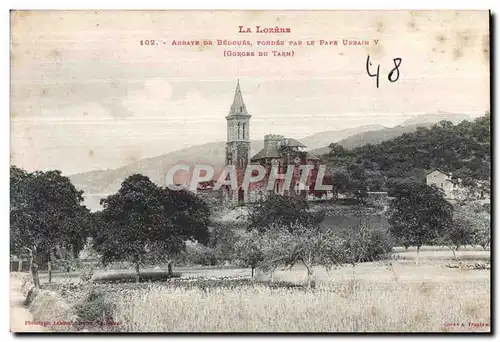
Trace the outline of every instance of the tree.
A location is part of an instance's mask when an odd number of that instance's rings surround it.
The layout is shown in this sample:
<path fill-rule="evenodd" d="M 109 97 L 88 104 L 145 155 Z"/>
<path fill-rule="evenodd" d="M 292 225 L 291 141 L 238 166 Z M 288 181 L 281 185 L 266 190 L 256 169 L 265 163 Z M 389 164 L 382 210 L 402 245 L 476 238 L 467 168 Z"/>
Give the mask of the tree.
<path fill-rule="evenodd" d="M 304 198 L 293 196 L 279 195 L 271 192 L 266 198 L 258 202 L 251 212 L 249 219 L 249 225 L 248 230 L 256 229 L 260 232 L 265 232 L 271 225 L 279 225 L 288 226 L 293 223 L 298 223 L 306 225 L 311 225 L 323 220 L 320 215 L 308 212 L 309 207 L 307 202 Z"/>
<path fill-rule="evenodd" d="M 239 240 L 237 235 L 234 229 L 229 225 L 222 222 L 216 222 L 213 227 L 210 228 L 210 238 L 207 245 L 215 251 L 216 256 L 218 260 L 223 261 L 231 261 L 235 253 L 236 244 Z"/>
<path fill-rule="evenodd" d="M 134 263 L 136 274 L 136 279 L 138 283 L 140 266 L 144 261 L 144 257 L 150 249 L 151 236 L 155 230 L 168 229 L 165 224 L 163 208 L 161 202 L 161 189 L 144 176 L 140 175 L 132 175 L 125 180 L 117 193 L 100 201 L 104 208 L 102 212 L 101 221 L 94 239 L 94 248 L 102 256 L 102 260 L 105 265 L 111 261 L 125 260 Z"/>
<path fill-rule="evenodd" d="M 75 255 L 82 249 L 88 234 L 88 210 L 83 204 L 83 192 L 77 190 L 67 177 L 62 176 L 60 171 L 54 171 L 29 173 L 12 165 L 11 170 L 11 189 L 10 193 L 11 203 L 10 215 L 11 225 L 11 251 L 19 254 L 26 250 L 30 256 L 30 269 L 35 286 L 39 287 L 38 268 L 41 263 L 48 262 L 49 282 L 51 281 L 53 259 L 58 251 L 69 250 Z"/>
<path fill-rule="evenodd" d="M 421 183 L 401 183 L 396 186 L 392 194 L 395 198 L 391 201 L 388 212 L 390 227 L 390 231 L 392 235 L 399 239 L 405 239 L 410 244 L 417 247 L 417 253 L 416 264 L 418 264 L 419 254 L 420 247 L 424 244 L 430 244 L 442 235 L 443 230 L 451 224 L 453 209 L 452 205 L 444 199 L 442 192 L 434 186 L 431 187 Z"/>
<path fill-rule="evenodd" d="M 348 151 L 341 145 L 337 143 L 331 143 L 329 146 L 330 151 L 328 155 L 333 156 L 337 158 L 344 158 L 348 155 Z"/>
<path fill-rule="evenodd" d="M 273 224 L 268 229 L 258 235 L 258 240 L 256 240 L 257 245 L 262 251 L 262 259 L 259 264 L 259 267 L 262 271 L 270 273 L 272 283 L 274 280 L 274 271 L 280 264 L 293 262 L 292 256 L 293 252 L 293 242 L 288 226 Z"/>
<path fill-rule="evenodd" d="M 167 188 L 158 187 L 147 177 L 139 174 L 135 174 L 125 179 L 117 193 L 102 200 L 104 209 L 99 217 L 99 228 L 95 231 L 94 244 L 95 249 L 101 254 L 105 264 L 114 261 L 125 260 L 134 263 L 137 283 L 139 279 L 139 271 L 147 256 L 169 259 L 169 269 L 171 257 L 184 249 L 186 239 L 206 243 L 209 237 L 208 230 L 208 221 L 209 213 L 208 206 L 197 196 L 187 191 L 173 191 Z"/>
<path fill-rule="evenodd" d="M 281 264 L 285 263 L 292 267 L 298 262 L 302 262 L 306 268 L 307 274 L 307 286 L 311 288 L 314 284 L 314 266 L 322 266 L 328 269 L 344 262 L 344 252 L 342 248 L 343 241 L 329 229 L 317 226 L 306 226 L 299 223 L 293 223 L 288 226 L 282 225 L 274 225 L 262 235 L 261 241 L 264 258 L 261 263 L 261 267 L 265 270 L 271 271 L 271 277 L 275 269 Z"/>
<path fill-rule="evenodd" d="M 347 191 L 352 194 L 355 199 L 363 203 L 366 199 L 368 194 L 367 193 L 367 189 L 368 185 L 366 173 L 364 169 L 361 165 L 357 164 L 353 164 L 348 167 L 348 179 L 349 179 Z"/>
<path fill-rule="evenodd" d="M 244 264 L 243 265 L 251 268 L 251 273 L 253 279 L 254 276 L 254 270 L 262 263 L 264 259 L 264 255 L 262 243 L 260 234 L 256 230 L 251 232 L 247 232 L 242 235 L 235 245 L 235 258 Z"/>
<path fill-rule="evenodd" d="M 332 183 L 336 192 L 350 195 L 353 198 L 357 201 L 363 203 L 366 199 L 368 194 L 367 189 L 369 186 L 369 181 L 366 173 L 362 165 L 358 164 L 350 164 L 346 167 L 335 168 L 332 178 Z M 376 178 L 373 182 L 375 188 L 380 187 L 379 180 Z"/>
<path fill-rule="evenodd" d="M 449 246 L 453 253 L 454 259 L 458 260 L 455 252 L 462 246 L 468 245 L 472 243 L 474 238 L 475 232 L 469 221 L 466 219 L 458 217 L 454 217 L 450 225 L 443 234 L 442 240 L 445 245 Z"/>
<path fill-rule="evenodd" d="M 344 241 L 340 238 L 329 229 L 316 226 L 312 227 L 307 227 L 296 223 L 292 228 L 291 237 L 292 244 L 288 247 L 291 249 L 290 257 L 294 260 L 301 261 L 306 268 L 307 274 L 307 287 L 314 287 L 314 266 L 322 266 L 329 270 L 334 266 L 345 262 L 345 252 L 342 246 Z"/>
<path fill-rule="evenodd" d="M 387 256 L 392 250 L 393 244 L 388 232 L 379 228 L 374 228 L 371 221 L 371 215 L 362 214 L 360 210 L 358 214 L 359 222 L 355 225 L 347 230 L 342 247 L 344 251 L 345 262 L 353 267 L 353 273 L 354 275 L 356 265 L 362 262 L 375 261 Z"/>
<path fill-rule="evenodd" d="M 344 241 L 343 248 L 345 252 L 345 261 L 353 267 L 353 272 L 354 274 L 354 269 L 357 264 L 367 259 L 368 255 L 368 246 L 370 237 L 369 235 L 368 226 L 362 222 L 351 228 L 347 231 L 346 237 Z"/>
<path fill-rule="evenodd" d="M 476 244 L 482 246 L 485 250 L 490 245 L 491 235 L 491 217 L 489 205 L 480 205 L 476 203 L 469 203 L 459 206 L 456 210 L 456 216 L 467 223 L 472 234 L 470 243 Z"/>

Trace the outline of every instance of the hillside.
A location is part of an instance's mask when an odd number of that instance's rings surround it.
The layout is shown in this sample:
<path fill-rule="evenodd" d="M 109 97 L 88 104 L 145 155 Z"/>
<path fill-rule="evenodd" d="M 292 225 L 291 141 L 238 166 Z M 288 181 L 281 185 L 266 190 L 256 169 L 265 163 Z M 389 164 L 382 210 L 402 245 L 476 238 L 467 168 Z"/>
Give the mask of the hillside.
<path fill-rule="evenodd" d="M 381 129 L 363 132 L 361 133 L 355 134 L 344 139 L 337 141 L 332 141 L 325 146 L 311 150 L 311 152 L 317 155 L 322 155 L 330 152 L 330 150 L 328 146 L 330 143 L 335 142 L 347 149 L 350 149 L 368 144 L 377 144 L 387 140 L 389 140 L 405 133 L 416 131 L 417 127 L 429 127 L 433 124 L 417 124 L 419 125 L 403 126 L 399 126 L 388 128 L 385 127 Z"/>
<path fill-rule="evenodd" d="M 155 157 L 140 160 L 134 163 L 116 169 L 92 171 L 68 176 L 76 187 L 84 191 L 85 202 L 88 207 L 95 210 L 100 207 L 99 202 L 101 198 L 108 194 L 116 192 L 125 178 L 135 173 L 140 173 L 149 177 L 155 182 L 160 185 L 165 185 L 165 179 L 168 169 L 175 164 L 207 164 L 216 167 L 223 167 L 225 155 L 226 142 L 215 142 L 194 146 Z M 310 135 L 299 140 L 308 146 L 323 146 L 332 142 L 340 140 L 350 135 L 365 131 L 371 129 L 383 128 L 385 126 L 373 125 L 371 126 L 365 126 L 335 131 L 328 131 Z M 251 155 L 255 154 L 263 148 L 263 140 L 253 140 L 251 143 Z"/>
<path fill-rule="evenodd" d="M 348 137 L 364 132 L 381 130 L 387 127 L 380 125 L 367 125 L 363 126 L 341 130 L 327 131 L 318 133 L 298 139 L 310 150 L 321 148 L 328 145 L 333 142 L 337 142 Z"/>
<path fill-rule="evenodd" d="M 471 117 L 465 114 L 461 114 L 438 112 L 434 114 L 425 114 L 412 117 L 408 119 L 398 126 L 392 127 L 388 127 L 380 126 L 360 132 L 356 134 L 352 134 L 347 137 L 340 140 L 332 140 L 321 147 L 312 147 L 312 152 L 318 155 L 321 155 L 329 152 L 328 145 L 333 142 L 336 142 L 345 148 L 350 149 L 368 144 L 377 144 L 392 139 L 405 133 L 416 131 L 418 127 L 426 127 L 428 128 L 441 121 L 449 121 L 455 124 L 457 124 L 465 120 L 471 120 Z M 363 126 L 367 128 L 371 126 Z"/>
<path fill-rule="evenodd" d="M 368 144 L 376 144 L 392 139 L 405 133 L 416 131 L 418 127 L 429 127 L 433 125 L 432 123 L 428 123 L 424 124 L 419 124 L 404 126 L 398 126 L 375 131 L 371 131 L 358 134 L 352 136 L 342 140 L 338 143 L 345 148 L 350 149 Z"/>
<path fill-rule="evenodd" d="M 412 117 L 403 122 L 401 126 L 425 125 L 435 123 L 442 121 L 449 121 L 454 124 L 458 124 L 465 120 L 471 120 L 471 117 L 469 115 L 456 113 L 450 113 L 439 111 L 437 113 L 431 114 L 425 114 Z"/>
<path fill-rule="evenodd" d="M 117 169 L 94 171 L 71 175 L 69 177 L 75 186 L 88 194 L 103 194 L 116 192 L 125 178 L 135 173 L 140 173 L 149 177 L 158 184 L 164 185 L 167 172 L 170 167 L 177 164 L 206 164 L 221 168 L 224 164 L 225 152 L 225 142 L 214 142 L 201 145 L 194 146 L 155 157 L 140 160 L 136 162 Z M 252 153 L 256 153 L 263 148 L 263 141 L 251 141 Z"/>
<path fill-rule="evenodd" d="M 437 168 L 451 173 L 465 181 L 473 180 L 489 180 L 491 172 L 491 152 L 490 148 L 491 130 L 490 116 L 486 115 L 471 121 L 464 121 L 457 125 L 447 122 L 436 124 L 429 128 L 419 127 L 416 131 L 403 134 L 395 138 L 376 144 L 360 146 L 353 149 L 346 149 L 337 143 L 334 155 L 325 154 L 321 156 L 323 162 L 340 171 L 338 178 L 344 171 L 344 177 L 348 169 L 358 170 L 357 177 L 368 185 L 377 188 L 384 187 L 387 182 L 393 180 L 402 180 L 411 178 L 421 181 L 425 180 L 425 172 L 430 169 Z"/>
<path fill-rule="evenodd" d="M 211 165 L 217 168 L 223 167 L 225 152 L 225 142 L 221 141 L 194 146 L 155 157 L 140 160 L 134 163 L 115 169 L 94 171 L 71 175 L 69 177 L 78 189 L 83 190 L 87 205 L 95 211 L 99 206 L 99 200 L 107 194 L 116 192 L 125 178 L 135 173 L 140 173 L 149 177 L 159 185 L 165 185 L 165 179 L 168 169 L 175 164 L 190 164 L 201 163 Z M 431 124 L 420 124 L 408 126 L 400 126 L 389 128 L 379 125 L 367 125 L 349 129 L 320 132 L 303 138 L 295 137 L 305 144 L 311 152 L 320 155 L 330 152 L 328 147 L 316 148 L 326 146 L 333 142 L 337 142 L 346 148 L 350 148 L 364 145 L 368 143 L 375 144 L 391 139 L 407 132 L 414 132 L 418 126 L 431 126 Z M 263 148 L 263 140 L 251 141 L 252 156 Z M 443 115 L 419 116 L 421 121 L 442 119 Z M 449 119 L 457 114 L 446 114 Z M 461 115 L 451 121 L 461 120 Z"/>

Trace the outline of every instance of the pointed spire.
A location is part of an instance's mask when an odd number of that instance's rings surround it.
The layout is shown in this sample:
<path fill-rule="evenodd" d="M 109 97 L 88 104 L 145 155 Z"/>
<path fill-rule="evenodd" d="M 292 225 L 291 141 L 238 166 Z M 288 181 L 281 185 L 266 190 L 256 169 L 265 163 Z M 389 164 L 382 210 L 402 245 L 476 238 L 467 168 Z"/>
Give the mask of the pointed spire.
<path fill-rule="evenodd" d="M 240 87 L 239 79 L 238 78 L 233 102 L 230 109 L 229 115 L 249 115 L 247 111 L 246 106 L 244 103 L 241 90 Z"/>

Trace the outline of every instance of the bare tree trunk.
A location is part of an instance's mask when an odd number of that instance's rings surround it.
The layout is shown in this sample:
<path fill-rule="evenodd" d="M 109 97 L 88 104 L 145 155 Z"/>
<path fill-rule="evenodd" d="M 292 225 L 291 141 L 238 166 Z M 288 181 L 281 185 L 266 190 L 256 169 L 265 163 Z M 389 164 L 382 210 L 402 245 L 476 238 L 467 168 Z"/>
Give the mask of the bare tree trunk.
<path fill-rule="evenodd" d="M 139 260 L 136 260 L 135 264 L 136 280 L 135 279 L 136 283 L 139 283 L 140 278 L 139 273 Z"/>
<path fill-rule="evenodd" d="M 393 266 L 392 262 L 390 262 L 389 265 L 394 276 L 394 278 L 396 282 L 397 283 L 399 284 L 398 278 Z"/>
<path fill-rule="evenodd" d="M 311 289 L 314 285 L 314 271 L 311 269 L 309 269 L 307 275 L 307 288 Z"/>
<path fill-rule="evenodd" d="M 274 275 L 275 269 L 279 266 L 276 266 L 272 268 L 271 271 L 270 275 L 271 279 L 271 283 L 275 282 L 274 281 Z"/>
<path fill-rule="evenodd" d="M 170 260 L 168 263 L 167 269 L 168 267 L 168 272 L 167 277 L 170 278 L 172 277 L 172 263 Z"/>
<path fill-rule="evenodd" d="M 307 288 L 309 288 L 309 289 L 313 287 L 313 280 L 314 272 L 312 268 L 312 264 L 310 267 L 309 264 L 303 261 L 302 261 L 306 268 L 307 272 Z"/>
<path fill-rule="evenodd" d="M 251 270 L 251 276 L 253 280 L 254 277 L 254 269 L 255 269 L 252 265 Z"/>
<path fill-rule="evenodd" d="M 48 282 L 51 283 L 52 281 L 52 256 L 53 254 L 51 249 L 49 253 L 49 258 L 47 266 L 48 268 Z"/>
<path fill-rule="evenodd" d="M 18 272 L 22 272 L 23 261 L 21 258 L 18 263 Z"/>
<path fill-rule="evenodd" d="M 31 278 L 36 288 L 39 289 L 40 287 L 40 283 L 38 271 L 38 266 L 34 260 L 36 251 L 36 247 L 33 247 L 33 249 L 29 250 L 30 259 L 29 264 L 29 266 Z"/>
<path fill-rule="evenodd" d="M 35 262 L 33 265 L 33 276 L 34 284 L 37 289 L 39 289 L 41 285 L 40 286 L 40 282 L 38 270 L 38 266 Z"/>
<path fill-rule="evenodd" d="M 33 254 L 32 250 L 29 250 L 29 271 L 32 276 L 34 274 L 32 274 L 33 258 Z M 33 281 L 33 276 L 32 279 Z"/>
<path fill-rule="evenodd" d="M 452 249 L 452 251 L 454 258 L 458 263 L 459 261 L 459 260 L 456 254 L 455 249 L 455 248 L 454 247 L 450 248 Z M 458 250 L 458 248 L 456 248 L 456 250 Z"/>
<path fill-rule="evenodd" d="M 416 261 L 416 265 L 420 264 L 419 263 L 419 252 L 420 246 L 417 246 L 417 252 Z"/>

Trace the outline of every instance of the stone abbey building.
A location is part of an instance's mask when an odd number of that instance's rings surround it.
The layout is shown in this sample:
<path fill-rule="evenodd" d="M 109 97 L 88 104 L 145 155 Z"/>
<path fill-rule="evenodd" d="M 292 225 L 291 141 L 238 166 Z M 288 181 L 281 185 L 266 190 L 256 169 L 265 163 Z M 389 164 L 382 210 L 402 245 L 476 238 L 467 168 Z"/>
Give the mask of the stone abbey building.
<path fill-rule="evenodd" d="M 236 169 L 238 178 L 238 189 L 234 190 L 222 187 L 223 200 L 244 203 L 254 202 L 264 197 L 269 192 L 268 183 L 272 166 L 276 167 L 278 171 L 272 191 L 281 195 L 286 194 L 294 196 L 302 196 L 306 198 L 313 192 L 305 190 L 308 185 L 310 189 L 314 189 L 315 180 L 318 173 L 319 161 L 318 157 L 307 152 L 306 146 L 296 139 L 285 137 L 281 135 L 269 134 L 264 136 L 264 148 L 255 155 L 250 157 L 250 121 L 251 117 L 244 102 L 238 79 L 232 105 L 226 118 L 227 124 L 227 139 L 225 155 L 225 165 L 234 165 Z M 242 186 L 244 176 L 246 168 L 249 163 L 263 165 L 267 174 L 261 182 L 250 183 L 249 189 L 245 191 Z M 301 172 L 300 165 L 311 164 L 311 170 L 305 184 L 300 184 Z M 288 172 L 293 174 L 292 181 L 288 188 L 285 183 L 285 176 Z"/>

